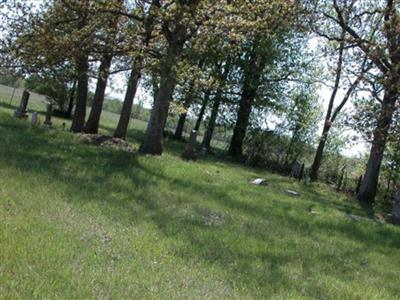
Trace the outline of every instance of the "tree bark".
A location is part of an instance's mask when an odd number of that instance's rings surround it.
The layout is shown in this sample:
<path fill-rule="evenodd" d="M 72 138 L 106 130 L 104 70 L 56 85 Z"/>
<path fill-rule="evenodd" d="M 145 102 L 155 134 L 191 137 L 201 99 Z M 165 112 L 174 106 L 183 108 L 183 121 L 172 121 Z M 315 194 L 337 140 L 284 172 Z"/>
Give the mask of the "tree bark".
<path fill-rule="evenodd" d="M 369 206 L 373 205 L 377 191 L 380 168 L 386 144 L 390 126 L 395 108 L 395 103 L 399 95 L 396 89 L 396 85 L 400 84 L 398 79 L 397 82 L 392 82 L 387 85 L 391 87 L 386 90 L 382 104 L 382 108 L 378 120 L 377 128 L 375 129 L 373 137 L 372 145 L 366 171 L 364 177 L 357 195 L 359 201 Z"/>
<path fill-rule="evenodd" d="M 193 85 L 192 85 L 185 100 L 183 104 L 185 111 L 184 113 L 180 114 L 178 122 L 174 135 L 174 139 L 180 140 L 181 139 L 182 139 L 184 127 L 187 116 L 187 111 L 189 108 L 193 100 Z"/>
<path fill-rule="evenodd" d="M 210 150 L 210 147 L 213 134 L 215 127 L 221 101 L 222 91 L 218 91 L 214 99 L 212 110 L 209 121 L 207 125 L 207 128 L 204 134 L 203 140 L 201 146 L 202 150 L 209 154 Z"/>
<path fill-rule="evenodd" d="M 88 88 L 88 68 L 89 70 L 88 55 L 83 55 L 78 59 L 77 66 L 77 94 L 75 111 L 73 120 L 72 122 L 71 131 L 76 133 L 83 132 L 86 113 L 86 108 Z"/>
<path fill-rule="evenodd" d="M 147 127 L 145 139 L 143 143 L 140 148 L 140 152 L 146 154 L 161 155 L 163 151 L 163 134 L 169 108 L 170 103 L 172 96 L 176 83 L 175 77 L 171 75 L 169 71 L 164 70 L 163 74 L 161 76 L 160 81 L 160 85 L 156 95 L 154 103 L 150 120 Z"/>
<path fill-rule="evenodd" d="M 196 130 L 198 132 L 199 129 L 204 116 L 205 111 L 209 100 L 210 93 L 211 92 L 207 91 L 204 96 L 204 97 L 200 111 L 195 125 L 194 130 Z"/>
<path fill-rule="evenodd" d="M 71 127 L 71 131 L 77 133 L 83 131 L 84 127 L 86 113 L 86 109 L 88 89 L 88 72 L 89 68 L 88 55 L 88 49 L 82 50 L 82 54 L 77 57 L 77 94 L 75 110 L 74 116 Z M 89 5 L 89 0 L 82 0 L 82 14 L 79 18 L 78 30 L 84 29 L 87 24 L 88 11 Z"/>
<path fill-rule="evenodd" d="M 133 64 L 132 70 L 128 82 L 127 90 L 125 96 L 118 124 L 114 133 L 114 137 L 126 139 L 129 123 L 131 116 L 133 104 L 139 82 L 141 77 L 142 65 L 142 58 L 137 57 Z M 145 18 L 144 23 L 145 30 L 144 31 L 144 36 L 142 41 L 145 48 L 148 47 L 150 41 L 152 37 L 153 26 L 154 16 L 154 11 L 159 5 L 159 1 L 155 0 L 152 0 L 148 16 Z"/>
<path fill-rule="evenodd" d="M 86 123 L 85 131 L 86 133 L 97 134 L 98 132 L 99 124 L 103 106 L 108 77 L 109 77 L 109 71 L 111 66 L 112 56 L 108 54 L 104 56 L 100 65 L 99 70 L 99 77 L 97 83 L 94 97 L 92 106 L 89 117 Z"/>
<path fill-rule="evenodd" d="M 178 122 L 174 135 L 174 139 L 180 140 L 181 139 L 182 139 L 184 127 L 187 115 L 187 113 L 183 113 L 181 114 L 180 114 Z"/>
<path fill-rule="evenodd" d="M 183 20 L 184 15 L 181 10 L 186 3 L 188 9 L 194 14 L 201 0 L 182 1 L 182 6 L 177 6 L 177 12 L 176 16 L 173 20 L 165 19 L 161 25 L 161 31 L 168 43 L 165 57 L 160 62 L 160 83 L 154 98 L 154 102 L 150 120 L 148 124 L 144 140 L 139 151 L 144 154 L 161 155 L 163 151 L 163 144 L 164 130 L 170 104 L 176 84 L 176 75 L 175 67 L 181 58 L 184 46 L 186 42 L 194 32 L 188 33 L 191 31 L 187 24 Z M 155 6 L 160 7 L 160 1 L 153 1 Z"/>
<path fill-rule="evenodd" d="M 114 133 L 114 137 L 120 138 L 122 139 L 126 139 L 127 132 L 132 111 L 132 108 L 137 89 L 140 80 L 141 74 L 139 67 L 133 67 L 128 82 L 127 90 L 126 91 L 124 100 L 118 124 Z"/>
<path fill-rule="evenodd" d="M 316 181 L 318 178 L 319 169 L 321 165 L 324 150 L 328 136 L 329 131 L 331 126 L 329 119 L 325 121 L 324 126 L 314 158 L 313 163 L 311 167 L 310 173 L 310 177 L 311 181 Z"/>
<path fill-rule="evenodd" d="M 173 69 L 176 63 L 180 58 L 184 45 L 183 41 L 179 42 L 173 41 L 169 43 L 166 58 L 161 62 L 160 75 L 160 80 L 159 87 L 156 94 L 150 119 L 148 124 L 144 141 L 141 146 L 139 151 L 144 154 L 161 155 L 163 151 L 163 142 L 164 130 L 170 104 L 176 84 L 176 77 Z"/>
<path fill-rule="evenodd" d="M 237 116 L 237 120 L 234 129 L 233 134 L 228 152 L 229 155 L 233 157 L 240 157 L 242 154 L 243 143 L 246 133 L 249 122 L 250 115 L 256 94 L 256 87 L 253 87 L 246 83 L 243 89 L 241 98 L 240 105 Z"/>

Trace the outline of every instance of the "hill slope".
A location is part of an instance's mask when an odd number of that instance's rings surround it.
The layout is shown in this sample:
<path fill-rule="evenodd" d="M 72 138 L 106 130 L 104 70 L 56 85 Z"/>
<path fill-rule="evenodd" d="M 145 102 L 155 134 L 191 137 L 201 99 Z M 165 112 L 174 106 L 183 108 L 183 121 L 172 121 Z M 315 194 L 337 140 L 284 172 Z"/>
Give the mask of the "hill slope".
<path fill-rule="evenodd" d="M 11 118 L 9 107 L 3 105 L 0 114 L 0 250 L 0 298 L 10 299 L 47 298 L 80 299 L 84 298 L 143 299 L 202 299 L 287 298 L 342 299 L 350 298 L 395 299 L 400 295 L 400 228 L 366 221 L 356 222 L 346 217 L 346 213 L 363 214 L 356 203 L 324 186 L 305 186 L 286 178 L 222 161 L 207 159 L 194 163 L 183 162 L 179 157 L 182 145 L 169 143 L 166 154 L 161 157 L 149 157 L 82 144 L 76 136 L 58 129 L 48 130 L 32 127 L 29 123 Z M 258 177 L 268 178 L 268 186 L 252 186 L 248 181 Z M 134 145 L 139 142 L 143 127 L 132 130 Z M 293 197 L 285 192 L 286 188 L 300 192 L 300 197 Z"/>

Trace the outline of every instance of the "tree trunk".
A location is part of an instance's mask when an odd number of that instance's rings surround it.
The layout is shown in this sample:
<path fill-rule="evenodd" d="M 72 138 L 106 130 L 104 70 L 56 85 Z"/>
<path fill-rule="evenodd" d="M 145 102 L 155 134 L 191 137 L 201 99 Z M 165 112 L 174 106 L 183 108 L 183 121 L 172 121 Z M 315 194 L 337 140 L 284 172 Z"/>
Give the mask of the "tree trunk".
<path fill-rule="evenodd" d="M 205 111 L 209 100 L 210 93 L 211 92 L 207 91 L 204 96 L 204 97 L 200 111 L 195 125 L 194 130 L 196 130 L 198 132 L 199 129 L 204 116 Z"/>
<path fill-rule="evenodd" d="M 289 144 L 286 151 L 286 157 L 285 155 L 284 165 L 287 166 L 292 162 L 296 161 L 298 156 L 301 154 L 299 153 L 292 153 L 296 150 L 293 149 L 298 139 L 298 133 L 300 129 L 301 125 L 302 124 L 297 123 L 294 128 L 293 131 L 292 136 L 290 140 Z"/>
<path fill-rule="evenodd" d="M 148 124 L 144 141 L 141 146 L 139 151 L 144 154 L 161 155 L 163 151 L 163 144 L 164 130 L 170 104 L 176 84 L 176 75 L 173 69 L 176 63 L 180 58 L 184 45 L 183 41 L 177 42 L 172 40 L 169 44 L 166 57 L 161 63 L 159 87 L 156 94 L 150 119 Z"/>
<path fill-rule="evenodd" d="M 328 136 L 328 135 L 331 125 L 329 120 L 325 120 L 325 122 L 320 140 L 318 145 L 310 172 L 310 177 L 311 181 L 316 181 L 318 178 L 319 169 L 321 164 L 324 150 Z"/>
<path fill-rule="evenodd" d="M 77 95 L 76 102 L 75 111 L 71 127 L 71 131 L 77 133 L 83 131 L 84 127 L 86 113 L 86 109 L 88 89 L 88 73 L 89 67 L 88 56 L 89 56 L 87 51 L 84 46 L 82 52 L 78 57 L 76 62 L 77 64 Z M 82 0 L 82 15 L 80 15 L 79 20 L 78 29 L 81 30 L 87 25 L 87 21 L 89 4 L 89 0 Z"/>
<path fill-rule="evenodd" d="M 132 108 L 137 89 L 138 85 L 141 75 L 140 68 L 133 67 L 128 82 L 128 84 L 121 112 L 118 124 L 116 129 L 114 133 L 114 137 L 125 139 L 126 137 L 130 119 L 131 118 Z"/>
<path fill-rule="evenodd" d="M 88 88 L 88 71 L 89 67 L 88 60 L 88 55 L 84 55 L 78 59 L 77 66 L 77 94 L 75 111 L 73 120 L 72 122 L 71 131 L 76 133 L 83 132 L 86 113 L 86 108 Z"/>
<path fill-rule="evenodd" d="M 72 117 L 72 114 L 73 106 L 75 98 L 76 84 L 76 80 L 74 80 L 70 92 L 70 96 L 68 108 L 67 113 L 69 117 Z"/>
<path fill-rule="evenodd" d="M 161 155 L 163 151 L 163 134 L 169 108 L 170 103 L 175 86 L 176 82 L 175 78 L 169 74 L 165 74 L 161 78 L 160 82 L 160 86 L 155 99 L 150 120 L 147 129 L 145 139 L 143 143 L 140 148 L 140 152 L 146 154 Z"/>
<path fill-rule="evenodd" d="M 88 120 L 86 124 L 85 131 L 86 133 L 97 134 L 98 132 L 99 124 L 103 106 L 108 77 L 112 59 L 112 55 L 104 55 L 103 59 L 99 68 L 99 77 L 97 83 L 94 97 L 92 106 Z"/>
<path fill-rule="evenodd" d="M 333 89 L 330 98 L 326 115 L 323 129 L 319 143 L 310 172 L 310 180 L 315 182 L 318 178 L 318 174 L 321 163 L 325 145 L 327 140 L 329 131 L 331 127 L 331 118 L 334 104 L 339 87 L 342 73 L 343 57 L 344 50 L 345 44 L 343 40 L 339 45 L 338 59 L 335 74 L 335 81 Z M 342 31 L 341 36 L 344 37 L 344 31 Z"/>
<path fill-rule="evenodd" d="M 357 196 L 358 200 L 363 203 L 370 206 L 373 204 L 377 191 L 380 168 L 386 144 L 390 126 L 395 108 L 395 103 L 399 95 L 396 91 L 396 85 L 399 82 L 392 82 L 394 83 L 389 83 L 390 89 L 386 90 L 382 104 L 382 108 L 378 120 L 377 126 L 375 130 L 366 171 Z"/>
<path fill-rule="evenodd" d="M 181 114 L 180 114 L 178 122 L 174 135 L 174 139 L 180 140 L 181 139 L 182 139 L 184 127 L 187 115 L 187 113 L 183 113 Z"/>
<path fill-rule="evenodd" d="M 215 129 L 216 121 L 217 118 L 220 105 L 222 92 L 218 91 L 217 95 L 215 96 L 211 114 L 203 139 L 201 146 L 202 150 L 207 153 L 211 152 L 210 151 L 210 146 L 213 135 L 214 129 Z"/>
<path fill-rule="evenodd" d="M 184 113 L 180 114 L 178 122 L 174 135 L 174 139 L 180 140 L 181 139 L 182 139 L 184 127 L 187 116 L 187 111 L 189 108 L 193 100 L 193 87 L 191 87 L 189 91 L 186 99 L 183 104 L 185 111 Z"/>
<path fill-rule="evenodd" d="M 240 105 L 238 112 L 237 119 L 234 129 L 233 134 L 228 152 L 229 155 L 233 157 L 240 157 L 242 154 L 243 143 L 246 133 L 247 128 L 249 123 L 249 119 L 252 108 L 253 103 L 256 95 L 256 88 L 245 85 L 241 98 Z"/>

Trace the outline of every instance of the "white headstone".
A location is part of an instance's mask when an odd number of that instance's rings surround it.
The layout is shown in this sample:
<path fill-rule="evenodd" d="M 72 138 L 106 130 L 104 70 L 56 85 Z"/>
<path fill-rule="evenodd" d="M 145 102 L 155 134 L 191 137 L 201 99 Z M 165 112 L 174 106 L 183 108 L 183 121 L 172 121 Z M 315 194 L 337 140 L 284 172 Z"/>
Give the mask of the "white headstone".
<path fill-rule="evenodd" d="M 32 124 L 34 125 L 38 125 L 38 121 L 39 121 L 38 117 L 38 113 L 37 112 L 33 112 L 32 115 Z"/>

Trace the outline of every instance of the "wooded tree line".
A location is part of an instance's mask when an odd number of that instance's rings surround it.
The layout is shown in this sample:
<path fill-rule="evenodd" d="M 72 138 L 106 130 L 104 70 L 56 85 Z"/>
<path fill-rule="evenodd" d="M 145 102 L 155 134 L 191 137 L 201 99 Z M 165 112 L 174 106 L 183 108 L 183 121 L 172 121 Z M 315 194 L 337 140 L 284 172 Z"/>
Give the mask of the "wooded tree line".
<path fill-rule="evenodd" d="M 316 147 L 310 174 L 311 181 L 317 180 L 326 149 L 336 129 L 344 124 L 363 135 L 372 144 L 365 172 L 357 197 L 361 202 L 371 205 L 375 200 L 381 169 L 393 171 L 393 182 L 398 182 L 399 163 L 400 21 L 398 0 L 328 0 L 322 1 L 244 0 L 44 0 L 40 4 L 24 1 L 1 1 L 2 34 L 1 51 L 1 70 L 6 73 L 33 74 L 46 81 L 54 81 L 63 89 L 60 108 L 73 116 L 71 132 L 97 133 L 109 76 L 121 72 L 128 72 L 125 95 L 118 124 L 114 132 L 115 137 L 126 138 L 134 100 L 140 83 L 150 91 L 153 100 L 150 118 L 140 152 L 155 155 L 162 154 L 165 127 L 171 106 L 178 107 L 179 119 L 173 137 L 181 139 L 188 116 L 196 119 L 194 129 L 198 130 L 203 122 L 205 130 L 201 146 L 204 152 L 209 152 L 216 124 L 224 124 L 233 130 L 227 153 L 231 158 L 240 159 L 244 154 L 254 162 L 269 148 L 258 141 L 270 135 L 271 121 L 278 120 L 275 132 L 281 132 L 285 146 L 279 159 L 280 164 L 288 166 Z M 322 109 L 317 90 L 328 81 L 331 93 L 320 136 L 316 134 Z M 86 115 L 90 78 L 95 79 L 96 84 L 89 114 Z"/>

